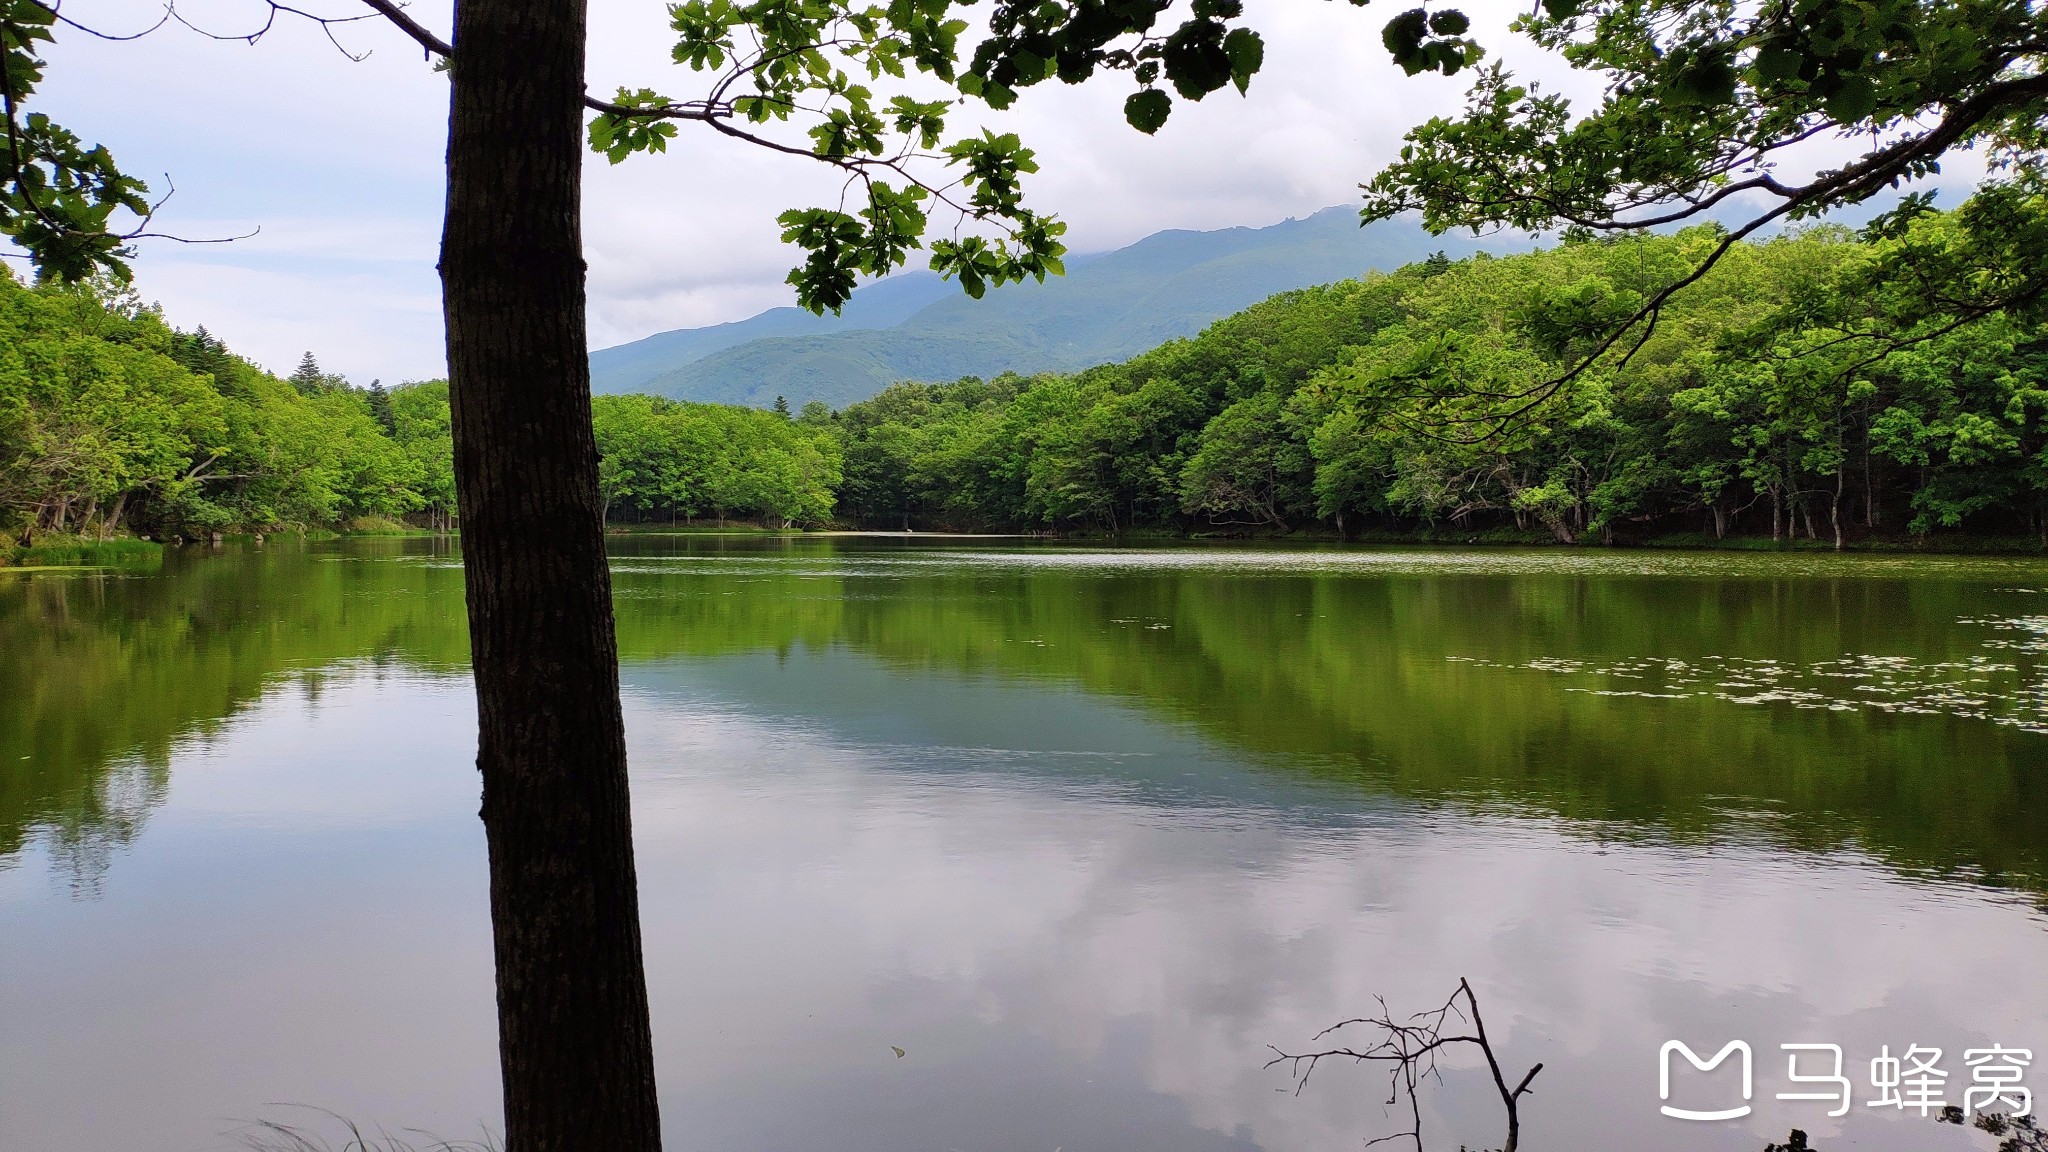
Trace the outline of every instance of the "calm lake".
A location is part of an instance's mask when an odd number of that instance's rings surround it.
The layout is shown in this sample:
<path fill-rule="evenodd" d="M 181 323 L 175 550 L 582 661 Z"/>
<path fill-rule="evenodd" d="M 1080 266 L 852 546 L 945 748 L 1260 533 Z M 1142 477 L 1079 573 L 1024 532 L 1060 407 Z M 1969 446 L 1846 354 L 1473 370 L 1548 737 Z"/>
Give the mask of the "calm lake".
<path fill-rule="evenodd" d="M 1989 1139 L 1870 1101 L 1872 1057 L 1939 1046 L 1951 1104 L 1971 1081 L 1963 1052 L 1998 1045 L 2040 1053 L 2027 1083 L 2048 1091 L 2048 570 L 2039 560 L 1543 551 L 1080 547 L 697 537 L 621 541 L 614 558 L 646 942 L 665 1120 L 671 1152 L 1233 1152 L 1354 1148 L 1401 1127 L 1381 1070 L 1325 1063 L 1302 1092 L 1269 1057 L 1352 1015 L 1433 1008 L 1469 976 L 1510 1076 L 1544 1061 L 1524 1115 L 1526 1149 L 1757 1149 L 1797 1125 L 1823 1150 L 1988 1148 Z M 0 1150 L 233 1149 L 237 1122 L 326 1108 L 369 1123 L 465 1138 L 496 1122 L 495 1029 L 461 573 L 445 542 L 285 544 L 172 557 L 154 573 L 0 573 Z M 1739 1038 L 1755 1050 L 1753 1112 L 1716 1124 L 1660 1116 L 1659 1047 L 1674 1038 L 1706 1055 Z M 1491 1083 L 1469 1053 L 1424 1091 L 1432 1150 L 1502 1138 Z M 1855 1106 L 1787 1100 L 1787 1042 L 1840 1044 Z M 1729 1065 L 1709 1078 L 1685 1066 L 1670 1102 L 1705 1109 L 1739 1096 Z"/>

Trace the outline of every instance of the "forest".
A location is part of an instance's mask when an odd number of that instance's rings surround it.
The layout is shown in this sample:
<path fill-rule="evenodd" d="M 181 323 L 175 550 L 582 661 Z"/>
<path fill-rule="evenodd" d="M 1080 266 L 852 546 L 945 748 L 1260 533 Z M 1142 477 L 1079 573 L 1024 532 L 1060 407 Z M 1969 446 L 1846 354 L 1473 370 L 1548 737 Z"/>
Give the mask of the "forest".
<path fill-rule="evenodd" d="M 1716 226 L 1603 240 L 1579 235 L 1526 255 L 1426 260 L 1386 274 L 1283 294 L 1125 362 L 1068 374 L 898 384 L 844 409 L 766 410 L 626 395 L 594 401 L 603 493 L 611 523 L 1075 533 L 1288 533 L 1627 542 L 1649 539 L 1893 540 L 1955 533 L 2048 540 L 2048 339 L 2025 287 L 2038 274 L 2012 223 L 2044 216 L 2039 193 L 1992 185 L 1959 210 L 1940 213 L 1915 200 L 1859 232 L 1827 225 L 1734 244 L 1706 275 L 1671 298 L 1648 330 L 1614 341 L 1615 323 L 1727 239 Z M 264 372 L 205 331 L 174 331 L 155 309 L 105 285 L 33 286 L 0 276 L 0 528 L 23 544 L 42 537 L 454 526 L 450 423 L 446 382 L 360 387 L 323 372 L 310 352 L 288 378 Z"/>
<path fill-rule="evenodd" d="M 126 532 L 203 535 L 230 530 L 341 526 L 415 516 L 425 523 L 449 523 L 454 496 L 447 396 L 444 383 L 362 389 L 322 372 L 310 353 L 290 378 L 279 378 L 238 357 L 204 329 L 178 333 L 133 295 L 100 282 L 30 287 L 0 275 L 0 525 L 22 544 L 48 535 L 107 537 Z"/>
<path fill-rule="evenodd" d="M 310 351 L 291 375 L 279 378 L 235 354 L 205 329 L 176 332 L 153 307 L 106 283 L 28 286 L 0 272 L 0 529 L 15 546 L 66 537 L 109 538 L 125 534 L 199 538 L 218 533 L 290 530 L 449 530 L 456 524 L 450 410 L 445 380 L 361 387 L 323 371 Z M 607 500 L 629 518 L 717 516 L 781 526 L 822 524 L 830 519 L 838 464 L 837 440 L 829 431 L 750 408 L 680 404 L 634 396 L 600 398 L 595 408 Z"/>
<path fill-rule="evenodd" d="M 1528 255 L 1425 261 L 1389 274 L 1281 295 L 1130 361 L 1069 375 L 898 385 L 835 416 L 846 444 L 840 518 L 872 527 L 1220 531 L 1527 535 L 1568 543 L 1672 537 L 1850 540 L 1960 532 L 2046 538 L 2048 350 L 2037 305 L 2013 305 L 2040 275 L 2014 224 L 2039 221 L 2041 198 L 1998 188 L 1947 214 L 1914 203 L 1859 233 L 1831 225 L 1733 245 L 1705 277 L 1674 295 L 1648 333 L 1601 349 L 1602 334 L 1726 239 L 1716 226 L 1601 241 L 1577 237 Z"/>

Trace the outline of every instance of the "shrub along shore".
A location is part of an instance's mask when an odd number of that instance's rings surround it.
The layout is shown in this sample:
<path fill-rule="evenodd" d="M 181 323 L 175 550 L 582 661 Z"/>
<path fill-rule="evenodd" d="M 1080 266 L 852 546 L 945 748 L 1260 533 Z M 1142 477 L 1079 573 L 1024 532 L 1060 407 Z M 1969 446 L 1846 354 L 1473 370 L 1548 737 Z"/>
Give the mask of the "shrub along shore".
<path fill-rule="evenodd" d="M 1654 330 L 1598 354 L 1600 337 L 1722 239 L 1714 229 L 1563 244 L 1521 256 L 1428 260 L 1389 274 L 1283 294 L 1126 362 L 1070 373 L 900 384 L 844 409 L 761 410 L 633 395 L 595 399 L 603 494 L 614 529 L 825 528 L 1123 536 L 1286 535 L 1393 542 L 1527 542 L 2040 550 L 2048 536 L 2048 338 L 2032 303 L 1947 318 L 1929 303 L 1929 267 L 1979 282 L 2002 273 L 1973 225 L 1972 207 L 1896 216 L 1863 234 L 1829 226 L 1733 247 L 1713 271 L 1663 306 Z M 131 563 L 150 547 L 129 537 L 204 539 L 228 532 L 450 530 L 456 525 L 446 383 L 357 386 L 323 371 L 311 354 L 280 378 L 235 355 L 207 331 L 176 332 L 156 310 L 109 286 L 30 286 L 0 275 L 0 563 Z M 2031 200 L 2001 210 L 2039 213 Z"/>

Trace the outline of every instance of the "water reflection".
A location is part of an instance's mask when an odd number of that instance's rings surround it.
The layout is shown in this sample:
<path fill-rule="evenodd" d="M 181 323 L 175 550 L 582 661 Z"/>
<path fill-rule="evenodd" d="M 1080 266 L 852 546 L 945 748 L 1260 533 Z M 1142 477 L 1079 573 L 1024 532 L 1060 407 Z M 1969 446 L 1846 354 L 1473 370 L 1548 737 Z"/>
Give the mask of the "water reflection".
<path fill-rule="evenodd" d="M 2039 898 L 2044 889 L 2042 670 L 2026 621 L 2046 571 L 2021 561 L 1623 556 L 1596 573 L 1582 554 L 938 550 L 638 542 L 616 570 L 648 946 L 666 1118 L 672 1147 L 1269 1149 L 1331 1146 L 1391 1130 L 1368 1075 L 1328 1068 L 1300 1099 L 1261 1057 L 1385 996 L 1398 1008 L 1438 1003 L 1461 974 L 1475 980 L 1509 1060 L 1549 1064 L 1526 1116 L 1534 1147 L 1750 1149 L 1798 1123 L 1828 1148 L 1964 1148 L 1968 1134 L 1859 1109 L 1836 1128 L 1812 1105 L 1780 1104 L 1779 1042 L 1834 1041 L 1865 1062 L 1880 1044 L 2048 1046 Z M 229 1120 L 290 1099 L 460 1135 L 496 1112 L 489 967 L 458 572 L 445 551 L 412 545 L 233 553 L 139 577 L 0 578 L 0 901 L 0 1147 L 212 1147 Z M 1759 1113 L 1734 1125 L 1676 1129 L 1656 1115 L 1656 1046 L 1676 1036 L 1705 1051 L 1740 1036 L 1758 1049 Z M 1488 1090 L 1467 1067 L 1432 1097 L 1432 1129 L 1475 1143 L 1498 1138 Z"/>
<path fill-rule="evenodd" d="M 1836 556 L 1182 549 L 919 549 L 860 542 L 709 539 L 623 541 L 616 573 L 621 651 L 629 664 L 673 657 L 847 647 L 901 669 L 1057 683 L 1136 703 L 1277 768 L 1382 791 L 1712 839 L 1754 813 L 1771 813 L 1780 843 L 1822 851 L 1854 845 L 1906 869 L 2039 889 L 2048 863 L 2048 791 L 2041 784 L 2048 676 L 2030 611 L 2047 571 L 2035 560 Z M 80 875 L 92 874 L 160 797 L 166 752 L 178 740 L 201 739 L 277 681 L 317 679 L 356 662 L 458 675 L 466 657 L 459 572 L 444 543 L 393 542 L 309 549 L 271 547 L 173 562 L 158 576 L 0 578 L 0 740 L 0 861 L 38 834 L 73 845 Z M 829 684 L 777 706 L 829 710 L 849 702 Z"/>
<path fill-rule="evenodd" d="M 2003 648 L 2007 633 L 1975 622 L 2021 595 L 2011 585 L 2041 567 L 2012 561 L 1623 555 L 1608 578 L 1588 578 L 1582 553 L 1243 554 L 1180 550 L 1103 554 L 1052 550 L 1041 553 L 854 555 L 728 561 L 691 554 L 630 564 L 619 578 L 623 641 L 634 658 L 656 658 L 682 638 L 696 651 L 847 645 L 902 669 L 1062 683 L 1138 703 L 1282 769 L 1412 796 L 1709 838 L 1730 832 L 1732 818 L 1769 812 L 1781 843 L 1822 851 L 1854 844 L 1910 869 L 2038 888 L 2043 864 L 2043 746 L 2028 730 L 2042 726 L 2048 672 L 2035 654 Z M 824 689 L 777 707 L 831 708 L 838 694 Z"/>
<path fill-rule="evenodd" d="M 856 742 L 834 743 L 822 726 L 765 727 L 740 705 L 771 672 L 752 660 L 676 669 L 659 708 L 636 709 L 642 761 L 662 764 L 637 801 L 656 875 L 693 878 L 652 896 L 648 930 L 668 962 L 659 997 L 665 1013 L 734 1044 L 665 1052 L 692 1114 L 714 1124 L 707 1147 L 971 1146 L 983 1105 L 1022 1084 L 1035 1116 L 1003 1131 L 1001 1146 L 1207 1147 L 1226 1137 L 1273 1148 L 1334 1147 L 1390 1128 L 1375 1082 L 1340 1070 L 1297 1100 L 1258 1057 L 1268 1042 L 1295 1043 L 1382 995 L 1415 1008 L 1440 1000 L 1461 973 L 1486 990 L 1504 1050 L 1551 1066 L 1528 1121 L 1549 1148 L 1754 1148 L 1793 1125 L 1878 1148 L 1932 1148 L 1939 1133 L 1858 1115 L 1837 1128 L 1809 1107 L 1768 1103 L 1750 1124 L 1678 1134 L 1656 1114 L 1655 1051 L 1664 1039 L 1748 1036 L 1764 1058 L 1759 1083 L 1783 1081 L 1769 1061 L 1778 1043 L 1825 1037 L 1857 1051 L 1913 1035 L 1958 1051 L 2009 1031 L 2039 1035 L 2048 988 L 2032 971 L 2041 926 L 2023 911 L 1944 886 L 1906 883 L 1872 861 L 1841 856 L 1819 871 L 1760 844 L 1591 843 L 1552 822 L 1420 810 L 1251 773 L 1197 738 L 1161 739 L 1149 720 L 1055 692 L 1003 690 L 1003 700 L 1042 736 L 1006 735 L 999 750 L 938 748 L 971 686 L 897 677 L 899 703 L 868 718 Z M 1112 1140 L 1083 1121 L 1130 1082 L 1183 1103 L 1184 1119 Z M 1485 1084 L 1452 1075 L 1430 1126 L 1476 1142 L 1498 1136 Z M 1132 786 L 1120 762 L 1081 769 L 1069 746 L 1080 723 L 1094 743 L 1149 739 L 1155 784 Z M 776 1085 L 760 1111 L 720 1104 L 734 1078 Z M 860 1097 L 890 1121 L 879 1139 L 843 1127 Z M 878 674 L 857 658 L 824 658 L 816 676 L 855 681 Z M 932 1078 L 891 1060 L 890 1043 L 936 1063 Z M 1077 1070 L 1099 1075 L 1104 1087 L 1065 1083 Z M 696 939 L 697 925 L 718 925 L 716 945 Z"/>
<path fill-rule="evenodd" d="M 0 868 L 33 841 L 46 840 L 80 892 L 92 892 L 115 850 L 129 843 L 164 796 L 172 753 L 183 744 L 207 741 L 277 684 L 295 680 L 313 689 L 357 663 L 457 676 L 467 664 L 460 581 L 413 563 L 371 562 L 447 551 L 431 542 L 373 542 L 338 555 L 289 546 L 177 556 L 156 573 L 0 573 L 0 811 Z"/>

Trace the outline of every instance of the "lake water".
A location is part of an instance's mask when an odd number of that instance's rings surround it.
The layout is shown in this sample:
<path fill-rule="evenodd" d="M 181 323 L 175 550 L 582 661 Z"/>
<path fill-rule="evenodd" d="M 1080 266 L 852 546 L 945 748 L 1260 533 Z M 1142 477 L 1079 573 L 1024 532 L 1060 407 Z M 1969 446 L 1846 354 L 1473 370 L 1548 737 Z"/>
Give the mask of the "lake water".
<path fill-rule="evenodd" d="M 1267 1059 L 1346 1016 L 1433 1007 L 1469 976 L 1510 1076 L 1544 1061 L 1523 1118 L 1530 1150 L 1755 1149 L 1799 1125 L 1822 1150 L 1988 1148 L 1989 1138 L 1867 1103 L 1879 1048 L 1942 1047 L 1949 1103 L 1969 1085 L 1965 1049 L 2048 1045 L 2048 563 L 2021 560 L 1521 551 L 1149 549 L 696 537 L 622 542 L 615 569 L 645 933 L 664 1117 L 671 1152 L 1185 1152 L 1351 1148 L 1402 1126 L 1379 1070 L 1326 1063 L 1302 1091 Z M 310 1104 L 374 1124 L 465 1137 L 496 1121 L 497 1094 L 486 888 L 459 568 L 444 544 L 371 542 L 172 556 L 160 572 L 0 574 L 0 1150 L 232 1149 L 238 1121 L 311 1118 Z M 1716 1124 L 1660 1116 L 1658 1049 L 1673 1038 L 1706 1055 L 1737 1038 L 1755 1050 L 1754 1112 Z M 1469 1053 L 1424 1090 L 1431 1149 L 1500 1142 L 1499 1106 Z M 1839 1043 L 1855 1107 L 1787 1101 L 1785 1043 Z M 1727 1065 L 1710 1078 L 1682 1067 L 1671 1103 L 1718 1108 L 1739 1092 Z"/>

